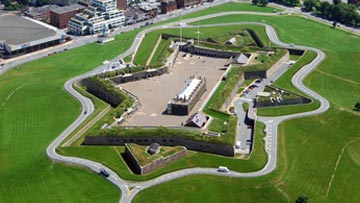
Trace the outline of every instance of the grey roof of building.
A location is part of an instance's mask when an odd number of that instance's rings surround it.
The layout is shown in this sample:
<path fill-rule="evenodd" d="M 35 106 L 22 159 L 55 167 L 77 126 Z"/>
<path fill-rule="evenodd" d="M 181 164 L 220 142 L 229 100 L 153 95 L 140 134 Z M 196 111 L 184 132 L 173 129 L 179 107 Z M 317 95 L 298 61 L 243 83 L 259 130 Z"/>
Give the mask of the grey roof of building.
<path fill-rule="evenodd" d="M 81 5 L 77 4 L 73 4 L 73 5 L 66 6 L 53 9 L 50 10 L 53 12 L 59 14 L 61 14 L 73 11 L 80 9 L 85 9 L 85 7 Z"/>
<path fill-rule="evenodd" d="M 0 41 L 6 40 L 5 41 L 6 44 L 15 45 L 19 45 L 42 39 L 56 35 L 55 31 L 43 26 L 28 19 L 18 16 L 11 14 L 5 15 L 0 15 Z"/>
<path fill-rule="evenodd" d="M 187 119 L 185 126 L 191 125 L 191 123 L 195 124 L 196 126 L 200 128 L 204 126 L 207 121 L 207 120 L 206 116 L 205 116 L 199 112 L 198 112 L 194 114 Z"/>
<path fill-rule="evenodd" d="M 158 149 L 159 149 L 160 145 L 158 143 L 154 142 L 155 143 L 151 143 L 147 151 L 149 154 L 155 154 Z"/>
<path fill-rule="evenodd" d="M 235 62 L 242 64 L 246 64 L 247 63 L 249 58 L 243 54 L 238 55 L 235 59 Z"/>

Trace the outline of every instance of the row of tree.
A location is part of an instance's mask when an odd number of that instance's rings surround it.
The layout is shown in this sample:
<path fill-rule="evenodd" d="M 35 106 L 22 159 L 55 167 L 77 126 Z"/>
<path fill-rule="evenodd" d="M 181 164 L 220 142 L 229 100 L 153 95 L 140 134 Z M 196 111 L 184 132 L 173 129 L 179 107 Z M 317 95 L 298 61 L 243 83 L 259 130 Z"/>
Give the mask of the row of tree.
<path fill-rule="evenodd" d="M 300 5 L 300 0 L 270 0 L 270 1 L 275 3 L 284 5 L 289 6 L 296 6 Z"/>
<path fill-rule="evenodd" d="M 27 0 L 18 0 L 14 1 L 10 0 L 4 0 L 2 1 L 5 7 L 5 10 L 18 10 L 22 9 L 31 4 L 31 1 Z M 53 1 L 51 0 L 36 0 L 34 6 L 41 6 L 49 4 Z"/>
<path fill-rule="evenodd" d="M 309 11 L 313 11 L 318 15 L 326 19 L 344 24 L 346 25 L 353 26 L 360 24 L 360 16 L 357 12 L 356 9 L 357 9 L 355 5 L 343 3 L 338 0 L 334 0 L 333 5 L 326 1 L 322 2 L 318 0 L 304 0 L 303 6 L 305 10 Z"/>
<path fill-rule="evenodd" d="M 252 4 L 257 5 L 264 7 L 268 4 L 268 0 L 252 0 Z"/>

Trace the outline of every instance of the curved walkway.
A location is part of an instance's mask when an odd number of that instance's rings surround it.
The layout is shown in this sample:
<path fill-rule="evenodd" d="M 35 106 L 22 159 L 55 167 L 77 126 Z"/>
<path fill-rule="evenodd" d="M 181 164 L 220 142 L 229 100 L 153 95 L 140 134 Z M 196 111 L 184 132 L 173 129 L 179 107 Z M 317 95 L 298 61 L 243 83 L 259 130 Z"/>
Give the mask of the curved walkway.
<path fill-rule="evenodd" d="M 166 174 L 148 181 L 140 182 L 129 182 L 122 179 L 113 171 L 97 162 L 75 157 L 68 157 L 57 154 L 56 149 L 67 136 L 77 127 L 94 111 L 94 107 L 90 99 L 83 96 L 75 90 L 72 86 L 74 82 L 102 72 L 105 67 L 104 65 L 94 70 L 72 79 L 65 83 L 65 89 L 77 99 L 81 102 L 83 109 L 83 113 L 48 146 L 47 150 L 47 154 L 52 160 L 65 162 L 84 166 L 98 173 L 100 168 L 104 168 L 111 174 L 107 179 L 118 187 L 122 192 L 120 202 L 130 202 L 137 193 L 142 190 L 149 187 L 185 176 L 200 174 L 207 174 L 223 176 L 240 177 L 254 177 L 266 175 L 271 172 L 276 168 L 277 156 L 277 128 L 279 123 L 285 120 L 318 114 L 326 111 L 329 107 L 329 102 L 319 95 L 305 86 L 302 81 L 326 56 L 323 52 L 315 48 L 302 46 L 291 46 L 279 40 L 273 27 L 264 23 L 244 22 L 239 23 L 232 23 L 212 25 L 205 25 L 201 27 L 220 26 L 246 24 L 255 24 L 265 26 L 267 35 L 272 42 L 280 46 L 291 48 L 305 49 L 317 52 L 317 57 L 309 64 L 296 73 L 292 79 L 294 86 L 308 95 L 320 101 L 321 106 L 314 111 L 278 117 L 259 117 L 258 119 L 266 124 L 267 131 L 265 143 L 267 147 L 268 161 L 264 168 L 258 171 L 247 173 L 242 173 L 231 171 L 228 173 L 219 173 L 216 168 L 191 168 L 177 171 Z M 132 45 L 128 50 L 117 57 L 114 61 L 132 53 L 141 41 L 141 36 L 154 30 L 169 28 L 181 22 L 175 22 L 146 29 L 138 33 Z M 183 23 L 187 23 L 196 21 L 225 15 L 238 14 L 269 15 L 275 15 L 277 14 L 250 12 L 225 12 L 184 20 Z M 129 191 L 129 187 L 134 187 L 133 191 Z M 187 25 L 182 25 L 185 27 L 192 27 Z M 86 110 L 88 114 L 83 114 Z M 275 141 L 270 143 L 271 139 Z"/>

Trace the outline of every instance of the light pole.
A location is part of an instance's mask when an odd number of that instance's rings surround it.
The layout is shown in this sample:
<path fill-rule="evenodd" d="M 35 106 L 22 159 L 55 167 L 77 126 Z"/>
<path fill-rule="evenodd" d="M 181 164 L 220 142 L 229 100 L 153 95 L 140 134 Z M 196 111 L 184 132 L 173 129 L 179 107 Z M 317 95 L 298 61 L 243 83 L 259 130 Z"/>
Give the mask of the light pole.
<path fill-rule="evenodd" d="M 180 44 L 182 44 L 182 13 L 180 10 Z"/>
<path fill-rule="evenodd" d="M 199 22 L 198 25 L 197 33 L 197 37 L 198 47 L 199 45 L 199 38 L 200 34 L 199 27 Z"/>
<path fill-rule="evenodd" d="M 353 28 L 352 32 L 354 32 L 355 28 L 355 19 L 352 20 Z"/>

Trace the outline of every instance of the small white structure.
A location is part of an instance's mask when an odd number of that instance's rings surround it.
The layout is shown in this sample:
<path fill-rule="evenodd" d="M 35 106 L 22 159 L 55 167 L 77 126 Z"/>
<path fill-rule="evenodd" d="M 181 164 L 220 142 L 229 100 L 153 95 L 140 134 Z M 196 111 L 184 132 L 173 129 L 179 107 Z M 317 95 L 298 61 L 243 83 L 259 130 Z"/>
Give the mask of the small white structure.
<path fill-rule="evenodd" d="M 233 59 L 233 63 L 238 64 L 247 64 L 249 59 L 246 55 L 242 54 L 241 54 L 237 56 Z"/>
<path fill-rule="evenodd" d="M 271 93 L 269 92 L 258 92 L 256 96 L 269 97 L 271 96 Z"/>
<path fill-rule="evenodd" d="M 104 43 L 111 41 L 113 41 L 115 38 L 113 36 L 109 36 L 107 37 L 98 37 L 98 42 L 103 44 Z"/>
<path fill-rule="evenodd" d="M 237 41 L 235 37 L 232 38 L 225 43 L 227 44 L 234 45 L 236 42 Z"/>
<path fill-rule="evenodd" d="M 198 112 L 194 114 L 188 118 L 185 124 L 185 126 L 187 126 L 201 128 L 205 125 L 208 119 L 207 117 L 199 112 Z"/>

